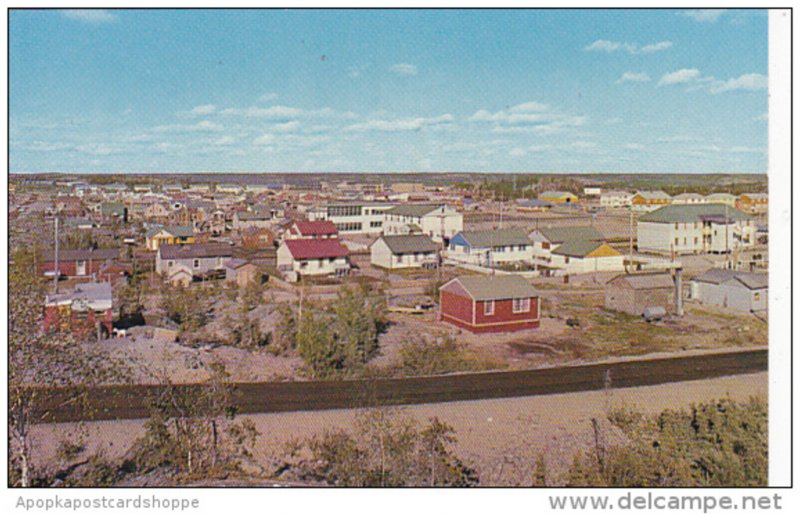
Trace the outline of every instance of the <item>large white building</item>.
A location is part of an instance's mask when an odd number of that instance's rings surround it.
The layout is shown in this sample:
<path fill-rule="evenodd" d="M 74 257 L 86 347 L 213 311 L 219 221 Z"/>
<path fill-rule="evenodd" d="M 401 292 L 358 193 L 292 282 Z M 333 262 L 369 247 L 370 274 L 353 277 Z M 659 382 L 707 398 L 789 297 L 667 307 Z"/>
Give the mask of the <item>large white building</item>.
<path fill-rule="evenodd" d="M 333 203 L 308 211 L 309 221 L 328 220 L 333 222 L 340 234 L 354 234 L 358 233 L 373 234 L 379 234 L 383 232 L 383 225 L 385 218 L 385 212 L 394 206 L 388 203 L 373 203 L 344 202 L 340 203 Z"/>
<path fill-rule="evenodd" d="M 416 204 L 406 204 L 392 207 L 384 212 L 383 234 L 388 235 L 401 235 L 419 233 L 429 236 L 436 241 L 450 238 L 463 229 L 463 215 L 451 207 L 446 205 Z"/>
<path fill-rule="evenodd" d="M 641 216 L 637 223 L 637 238 L 639 251 L 666 254 L 723 253 L 753 246 L 755 241 L 755 224 L 749 216 L 734 208 L 721 204 L 702 204 L 698 205 L 669 205 Z"/>
<path fill-rule="evenodd" d="M 619 191 L 614 190 L 610 191 L 605 191 L 600 194 L 600 203 L 602 207 L 611 208 L 620 208 L 629 207 L 631 204 L 631 200 L 632 194 L 625 191 Z"/>

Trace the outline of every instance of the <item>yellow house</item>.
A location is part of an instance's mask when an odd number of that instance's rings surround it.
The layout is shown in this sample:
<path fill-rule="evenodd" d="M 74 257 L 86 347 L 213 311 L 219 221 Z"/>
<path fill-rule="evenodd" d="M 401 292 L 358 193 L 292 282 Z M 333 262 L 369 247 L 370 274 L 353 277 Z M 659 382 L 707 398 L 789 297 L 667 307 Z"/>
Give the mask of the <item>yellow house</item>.
<path fill-rule="evenodd" d="M 174 226 L 172 227 L 157 227 L 148 231 L 146 238 L 146 245 L 149 251 L 157 251 L 160 245 L 167 244 L 195 244 L 194 230 L 192 226 Z"/>
<path fill-rule="evenodd" d="M 744 212 L 755 213 L 764 213 L 768 211 L 768 195 L 764 193 L 747 193 L 740 195 L 736 203 L 736 207 Z"/>
<path fill-rule="evenodd" d="M 541 193 L 538 197 L 539 200 L 555 203 L 575 203 L 579 201 L 579 198 L 575 195 L 569 192 L 559 191 L 547 191 Z"/>

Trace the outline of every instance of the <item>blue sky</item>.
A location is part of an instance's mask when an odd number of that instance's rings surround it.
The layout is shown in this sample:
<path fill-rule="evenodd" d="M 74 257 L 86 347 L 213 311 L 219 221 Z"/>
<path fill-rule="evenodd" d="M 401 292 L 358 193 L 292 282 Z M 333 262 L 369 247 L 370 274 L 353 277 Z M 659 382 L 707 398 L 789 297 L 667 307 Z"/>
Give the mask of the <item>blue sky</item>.
<path fill-rule="evenodd" d="M 359 11 L 269 10 L 146 10 L 44 11 L 29 10 L 10 12 L 10 171 L 121 172 L 260 171 L 290 172 L 492 171 L 511 172 L 767 172 L 767 11 L 703 10 L 363 10 Z"/>

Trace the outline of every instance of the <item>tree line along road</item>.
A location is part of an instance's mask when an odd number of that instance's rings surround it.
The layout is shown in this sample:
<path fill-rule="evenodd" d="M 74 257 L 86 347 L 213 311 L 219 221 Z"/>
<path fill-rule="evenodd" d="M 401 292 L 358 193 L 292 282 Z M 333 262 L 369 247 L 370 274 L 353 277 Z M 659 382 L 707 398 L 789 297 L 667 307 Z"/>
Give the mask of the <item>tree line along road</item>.
<path fill-rule="evenodd" d="M 768 367 L 768 353 L 765 349 L 676 357 L 665 357 L 526 370 L 471 373 L 418 377 L 357 380 L 233 383 L 233 402 L 240 414 L 356 408 L 384 405 L 400 405 L 540 395 L 652 385 L 766 371 Z M 38 422 L 61 422 L 85 420 L 140 419 L 148 417 L 147 398 L 157 393 L 161 385 L 112 385 L 90 388 L 38 388 L 36 406 L 33 416 Z M 202 384 L 176 384 L 178 393 L 192 394 L 207 385 Z M 82 393 L 86 393 L 82 402 L 69 401 Z"/>

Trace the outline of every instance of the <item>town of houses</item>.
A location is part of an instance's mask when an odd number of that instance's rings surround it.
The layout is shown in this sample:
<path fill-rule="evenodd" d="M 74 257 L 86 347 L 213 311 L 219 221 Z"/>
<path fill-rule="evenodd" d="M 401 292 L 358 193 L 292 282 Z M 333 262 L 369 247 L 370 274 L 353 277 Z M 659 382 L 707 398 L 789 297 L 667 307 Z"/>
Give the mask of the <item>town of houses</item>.
<path fill-rule="evenodd" d="M 587 276 L 604 287 L 606 308 L 640 316 L 647 310 L 680 316 L 686 301 L 743 313 L 764 313 L 767 308 L 767 194 L 759 192 L 738 194 L 687 192 L 671 196 L 663 191 L 624 191 L 592 186 L 570 191 L 539 191 L 515 200 L 500 201 L 464 188 L 413 183 L 373 184 L 322 182 L 312 187 L 292 187 L 286 184 L 190 183 L 165 182 L 99 184 L 81 180 L 28 179 L 12 181 L 10 211 L 11 224 L 35 218 L 42 221 L 36 230 L 86 237 L 103 244 L 59 250 L 55 242 L 44 249 L 37 272 L 65 283 L 45 299 L 45 330 L 65 329 L 108 337 L 113 333 L 114 294 L 136 268 L 148 270 L 160 281 L 189 287 L 198 282 L 218 281 L 243 286 L 252 281 L 276 283 L 289 292 L 321 285 L 329 287 L 363 277 L 390 281 L 415 270 L 440 279 L 435 292 L 436 322 L 475 333 L 535 330 L 545 314 L 537 284 L 567 288 Z"/>

